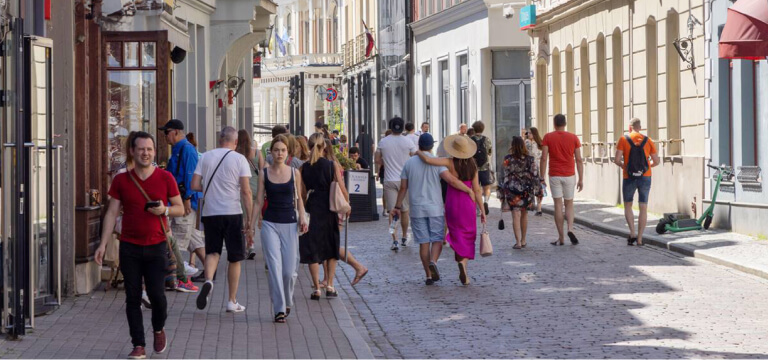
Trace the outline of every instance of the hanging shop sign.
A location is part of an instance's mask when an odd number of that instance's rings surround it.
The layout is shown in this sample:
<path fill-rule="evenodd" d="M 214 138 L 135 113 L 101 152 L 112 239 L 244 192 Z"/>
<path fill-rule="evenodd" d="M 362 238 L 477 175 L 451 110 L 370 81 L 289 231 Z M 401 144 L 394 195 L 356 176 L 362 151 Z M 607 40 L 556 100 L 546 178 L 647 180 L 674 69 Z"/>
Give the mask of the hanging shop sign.
<path fill-rule="evenodd" d="M 520 30 L 524 30 L 529 29 L 535 27 L 536 23 L 536 5 L 528 5 L 521 8 L 520 13 Z"/>

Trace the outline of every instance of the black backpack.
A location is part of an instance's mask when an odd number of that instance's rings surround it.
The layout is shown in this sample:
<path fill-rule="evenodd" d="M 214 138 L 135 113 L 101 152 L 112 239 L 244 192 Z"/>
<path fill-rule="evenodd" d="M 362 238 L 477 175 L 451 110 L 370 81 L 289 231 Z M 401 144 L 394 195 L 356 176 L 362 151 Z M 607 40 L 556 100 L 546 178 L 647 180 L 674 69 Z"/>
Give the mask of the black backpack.
<path fill-rule="evenodd" d="M 637 179 L 642 177 L 649 167 L 647 158 L 644 151 L 644 147 L 648 141 L 648 137 L 646 135 L 639 146 L 634 144 L 634 143 L 629 135 L 625 135 L 625 138 L 630 146 L 630 151 L 629 158 L 625 160 L 626 169 L 629 179 Z"/>
<path fill-rule="evenodd" d="M 485 147 L 485 136 L 480 136 L 470 138 L 475 142 L 477 146 L 477 150 L 475 155 L 473 156 L 475 160 L 478 167 L 482 167 L 484 165 L 488 162 L 488 153 Z"/>

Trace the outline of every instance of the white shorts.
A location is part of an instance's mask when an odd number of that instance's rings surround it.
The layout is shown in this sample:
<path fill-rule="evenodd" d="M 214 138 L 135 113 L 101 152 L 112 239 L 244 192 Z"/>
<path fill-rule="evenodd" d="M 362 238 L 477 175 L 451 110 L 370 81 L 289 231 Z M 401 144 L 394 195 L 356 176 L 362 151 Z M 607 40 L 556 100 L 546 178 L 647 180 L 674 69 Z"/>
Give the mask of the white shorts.
<path fill-rule="evenodd" d="M 565 177 L 549 176 L 550 183 L 550 187 L 552 198 L 555 199 L 562 198 L 566 200 L 574 200 L 575 188 L 577 181 L 576 175 Z"/>
<path fill-rule="evenodd" d="M 396 204 L 397 199 L 399 191 L 401 187 L 401 181 L 385 181 L 383 185 L 383 195 L 386 200 L 387 204 L 387 211 L 391 211 Z M 403 200 L 401 212 L 408 212 L 409 210 L 408 196 L 406 195 Z"/>

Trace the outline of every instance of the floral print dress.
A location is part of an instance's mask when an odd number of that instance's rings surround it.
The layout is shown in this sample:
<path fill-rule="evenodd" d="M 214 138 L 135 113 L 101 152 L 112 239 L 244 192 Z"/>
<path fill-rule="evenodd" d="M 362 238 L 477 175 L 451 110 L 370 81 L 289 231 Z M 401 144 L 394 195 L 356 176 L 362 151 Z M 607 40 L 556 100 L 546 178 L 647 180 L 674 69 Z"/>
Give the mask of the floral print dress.
<path fill-rule="evenodd" d="M 506 155 L 503 162 L 504 168 L 504 175 L 501 181 L 499 195 L 502 201 L 506 201 L 511 209 L 532 209 L 535 202 L 535 196 L 541 192 L 541 185 L 539 177 L 538 166 L 533 156 L 526 156 L 521 158 L 510 155 Z"/>

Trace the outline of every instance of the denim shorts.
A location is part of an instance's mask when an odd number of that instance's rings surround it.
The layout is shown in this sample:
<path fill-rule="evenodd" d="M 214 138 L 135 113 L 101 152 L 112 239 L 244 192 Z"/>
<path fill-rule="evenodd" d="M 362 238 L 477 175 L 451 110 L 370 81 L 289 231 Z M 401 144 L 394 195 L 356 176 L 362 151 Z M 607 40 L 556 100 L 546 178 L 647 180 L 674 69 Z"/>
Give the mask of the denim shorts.
<path fill-rule="evenodd" d="M 644 177 L 633 179 L 624 179 L 622 189 L 624 203 L 633 202 L 635 192 L 638 192 L 638 198 L 640 204 L 647 204 L 650 191 L 651 187 L 651 176 L 642 176 Z"/>
<path fill-rule="evenodd" d="M 411 217 L 411 227 L 413 234 L 414 243 L 423 244 L 434 242 L 440 242 L 444 241 L 445 216 L 438 216 L 436 217 Z"/>

